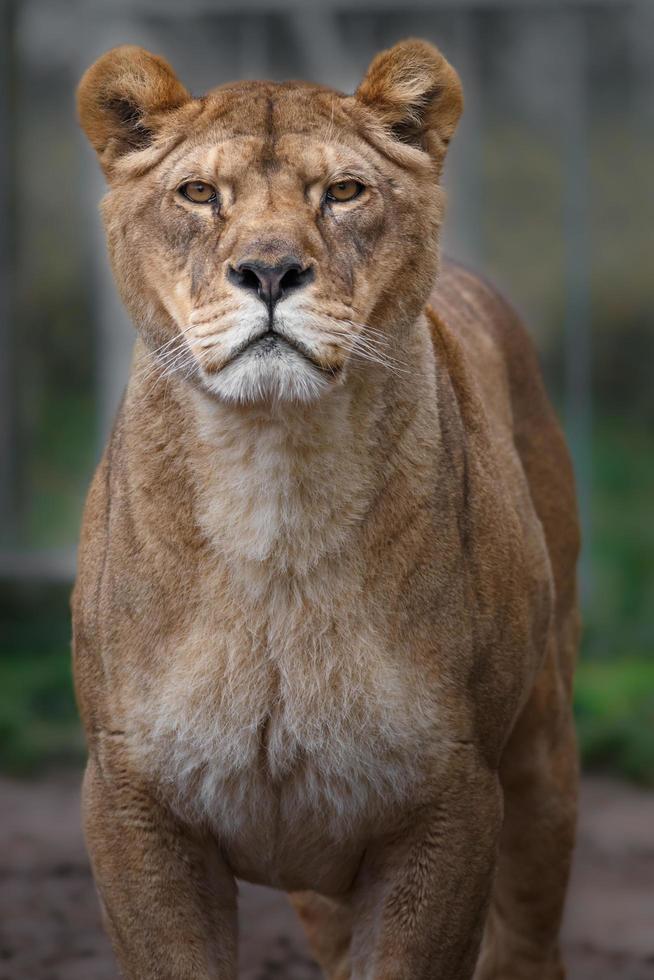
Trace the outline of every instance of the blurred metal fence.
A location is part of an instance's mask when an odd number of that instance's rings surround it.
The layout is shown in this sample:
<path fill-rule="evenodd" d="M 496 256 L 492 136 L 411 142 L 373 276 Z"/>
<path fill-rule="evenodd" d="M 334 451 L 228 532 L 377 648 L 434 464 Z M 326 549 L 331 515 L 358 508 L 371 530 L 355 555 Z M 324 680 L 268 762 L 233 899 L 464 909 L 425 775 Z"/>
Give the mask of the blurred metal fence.
<path fill-rule="evenodd" d="M 46 66 L 63 72 L 71 87 L 92 60 L 117 43 L 137 43 L 166 55 L 195 92 L 235 77 L 305 77 L 352 91 L 375 51 L 405 35 L 422 35 L 437 42 L 462 75 L 466 94 L 466 111 L 448 162 L 446 182 L 450 199 L 445 241 L 447 251 L 483 270 L 487 259 L 479 221 L 486 204 L 480 179 L 480 137 L 490 100 L 482 67 L 494 38 L 488 30 L 497 11 L 507 12 L 511 39 L 502 41 L 512 56 L 501 68 L 505 86 L 520 87 L 524 105 L 549 118 L 562 171 L 563 318 L 565 334 L 565 416 L 576 462 L 584 524 L 589 535 L 590 440 L 591 426 L 588 176 L 588 94 L 591 83 L 588 65 L 591 19 L 596 12 L 611 9 L 626 25 L 636 71 L 653 80 L 651 37 L 654 32 L 654 3 L 644 0 L 410 0 L 401 5 L 395 0 L 184 0 L 23 0 L 2 0 L 0 127 L 0 189 L 3 217 L 0 241 L 1 308 L 0 339 L 0 518 L 7 532 L 0 554 L 0 578 L 69 578 L 74 568 L 74 547 L 21 548 L 19 535 L 10 531 L 18 522 L 17 490 L 12 465 L 20 449 L 21 432 L 16 420 L 16 393 L 23 380 L 16 352 L 13 284 L 19 231 L 13 142 L 22 123 L 12 95 L 17 79 Z M 96 333 L 98 439 L 105 436 L 125 382 L 133 337 L 110 277 L 99 221 L 85 221 L 79 226 L 92 289 L 92 328 Z M 103 188 L 100 176 L 80 138 L 75 150 L 85 154 L 81 192 L 87 215 L 93 213 Z"/>

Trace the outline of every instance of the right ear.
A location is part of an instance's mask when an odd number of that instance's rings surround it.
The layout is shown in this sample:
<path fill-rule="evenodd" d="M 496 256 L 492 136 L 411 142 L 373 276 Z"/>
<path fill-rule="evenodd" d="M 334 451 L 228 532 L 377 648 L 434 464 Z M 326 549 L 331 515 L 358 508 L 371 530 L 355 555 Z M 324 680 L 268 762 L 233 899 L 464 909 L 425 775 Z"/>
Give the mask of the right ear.
<path fill-rule="evenodd" d="M 125 153 L 146 148 L 153 140 L 162 114 L 179 107 L 190 100 L 191 96 L 177 78 L 169 64 L 163 59 L 135 46 L 125 45 L 111 50 L 98 59 L 86 72 L 80 81 L 77 92 L 78 115 L 82 128 L 97 153 L 105 173 L 109 173 L 114 162 Z"/>

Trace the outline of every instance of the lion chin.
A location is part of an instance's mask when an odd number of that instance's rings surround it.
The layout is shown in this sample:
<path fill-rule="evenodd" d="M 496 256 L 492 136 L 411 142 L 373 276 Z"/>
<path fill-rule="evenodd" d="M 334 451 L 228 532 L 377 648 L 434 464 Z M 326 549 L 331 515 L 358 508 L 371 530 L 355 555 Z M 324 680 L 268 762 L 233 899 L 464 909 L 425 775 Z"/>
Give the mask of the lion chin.
<path fill-rule="evenodd" d="M 259 405 L 269 403 L 291 403 L 308 404 L 317 400 L 336 383 L 337 372 L 329 372 L 310 362 L 306 356 L 292 347 L 281 338 L 269 338 L 265 337 L 235 357 L 216 374 L 203 374 L 203 382 L 208 392 L 220 400 L 228 403 L 244 405 Z"/>

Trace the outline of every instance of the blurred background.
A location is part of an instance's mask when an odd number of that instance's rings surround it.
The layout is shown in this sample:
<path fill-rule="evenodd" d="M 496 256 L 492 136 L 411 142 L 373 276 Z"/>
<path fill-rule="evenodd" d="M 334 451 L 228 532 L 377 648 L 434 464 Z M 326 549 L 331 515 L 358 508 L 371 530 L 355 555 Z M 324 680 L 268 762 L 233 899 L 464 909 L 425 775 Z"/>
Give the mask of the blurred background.
<path fill-rule="evenodd" d="M 577 704 L 584 761 L 641 780 L 654 781 L 654 193 L 654 2 L 650 0 L 346 0 L 184 0 L 1 0 L 0 193 L 2 199 L 0 325 L 0 767 L 17 772 L 80 754 L 68 668 L 68 602 L 82 502 L 126 378 L 133 336 L 111 282 L 97 208 L 104 185 L 94 158 L 76 125 L 73 90 L 82 72 L 101 53 L 117 43 L 139 43 L 168 58 L 194 94 L 236 77 L 302 77 L 353 91 L 375 52 L 409 34 L 436 41 L 463 77 L 467 107 L 447 164 L 445 251 L 491 277 L 523 313 L 539 349 L 547 383 L 574 452 L 585 535 L 582 582 L 586 625 Z"/>
<path fill-rule="evenodd" d="M 82 503 L 128 372 L 132 333 L 111 282 L 97 210 L 103 179 L 75 121 L 74 88 L 84 69 L 107 48 L 126 42 L 140 44 L 168 58 L 194 94 L 229 79 L 302 77 L 352 92 L 376 51 L 408 35 L 422 36 L 438 44 L 463 77 L 466 111 L 448 159 L 445 251 L 493 279 L 524 315 L 540 353 L 546 381 L 574 454 L 585 535 L 581 575 L 586 630 L 575 698 L 583 764 L 644 785 L 654 785 L 654 279 L 652 244 L 654 221 L 654 0 L 176 0 L 0 0 L 0 198 L 0 772 L 23 776 L 79 763 L 84 756 L 70 684 L 68 603 Z"/>

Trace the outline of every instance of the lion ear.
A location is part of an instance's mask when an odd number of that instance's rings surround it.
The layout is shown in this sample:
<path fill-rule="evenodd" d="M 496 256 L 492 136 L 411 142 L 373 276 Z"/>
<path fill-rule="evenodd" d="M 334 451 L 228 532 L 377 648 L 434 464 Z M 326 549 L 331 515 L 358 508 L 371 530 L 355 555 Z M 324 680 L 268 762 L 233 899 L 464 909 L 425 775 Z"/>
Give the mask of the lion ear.
<path fill-rule="evenodd" d="M 422 40 L 408 39 L 378 54 L 373 60 L 366 75 L 356 93 L 356 98 L 368 108 L 377 113 L 393 138 L 441 157 L 454 132 L 463 108 L 462 86 L 458 75 L 436 47 Z"/>
<path fill-rule="evenodd" d="M 181 106 L 190 99 L 189 93 L 178 80 L 169 64 L 163 59 L 135 46 L 124 45 L 107 52 L 88 69 L 80 81 L 77 92 L 78 115 L 82 127 L 99 157 L 105 172 L 109 172 L 114 161 L 124 153 L 145 148 L 153 141 L 161 114 Z"/>

